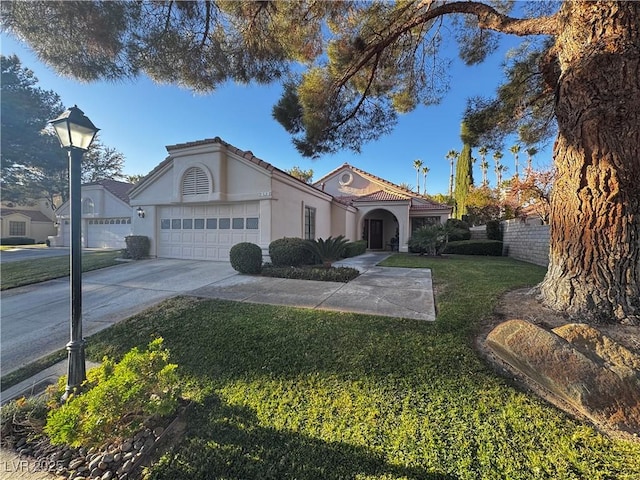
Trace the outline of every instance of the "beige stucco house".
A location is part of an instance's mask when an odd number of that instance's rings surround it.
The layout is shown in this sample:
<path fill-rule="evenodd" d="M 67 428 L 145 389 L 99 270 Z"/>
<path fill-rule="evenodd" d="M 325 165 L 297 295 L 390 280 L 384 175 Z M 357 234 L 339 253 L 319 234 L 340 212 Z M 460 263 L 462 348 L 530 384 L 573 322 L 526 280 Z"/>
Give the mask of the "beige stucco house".
<path fill-rule="evenodd" d="M 227 260 L 232 246 L 240 242 L 251 242 L 259 245 L 266 252 L 271 241 L 284 237 L 296 237 L 312 239 L 343 235 L 351 240 L 367 239 L 369 249 L 390 249 L 398 245 L 400 251 L 406 251 L 411 229 L 428 222 L 442 222 L 450 216 L 451 208 L 428 200 L 398 186 L 346 164 L 330 173 L 311 186 L 255 156 L 252 152 L 241 150 L 217 138 L 167 146 L 169 156 L 129 192 L 131 211 L 141 213 L 132 215 L 133 233 L 151 238 L 151 255 L 160 257 L 210 260 Z"/>
<path fill-rule="evenodd" d="M 54 221 L 54 212 L 46 201 L 39 201 L 36 205 L 30 206 L 20 206 L 7 202 L 3 203 L 0 210 L 0 237 L 24 237 L 34 239 L 36 243 L 43 243 L 47 240 L 48 236 L 55 232 Z"/>
<path fill-rule="evenodd" d="M 82 236 L 81 245 L 85 248 L 110 248 L 114 249 L 125 248 L 125 237 L 132 234 L 132 209 L 129 203 L 128 193 L 134 184 L 108 179 L 83 184 L 81 188 Z M 70 246 L 70 202 L 66 201 L 56 211 L 56 219 L 57 233 L 49 238 L 51 246 Z"/>

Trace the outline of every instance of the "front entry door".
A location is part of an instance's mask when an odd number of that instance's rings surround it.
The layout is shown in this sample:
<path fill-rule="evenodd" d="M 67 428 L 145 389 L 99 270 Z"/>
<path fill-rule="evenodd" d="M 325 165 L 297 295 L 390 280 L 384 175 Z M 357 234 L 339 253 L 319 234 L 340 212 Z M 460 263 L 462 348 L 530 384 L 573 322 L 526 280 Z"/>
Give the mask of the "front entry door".
<path fill-rule="evenodd" d="M 383 221 L 378 219 L 369 219 L 369 249 L 383 249 Z"/>

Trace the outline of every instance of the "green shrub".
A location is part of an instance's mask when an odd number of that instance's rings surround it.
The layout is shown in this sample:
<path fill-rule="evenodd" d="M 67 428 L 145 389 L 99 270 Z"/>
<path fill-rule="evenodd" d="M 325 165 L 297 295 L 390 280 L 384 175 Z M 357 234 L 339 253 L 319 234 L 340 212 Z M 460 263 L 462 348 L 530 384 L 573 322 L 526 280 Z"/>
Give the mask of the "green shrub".
<path fill-rule="evenodd" d="M 476 255 L 498 256 L 502 256 L 503 242 L 496 240 L 468 240 L 464 241 L 449 242 L 445 248 L 444 253 L 451 254 Z"/>
<path fill-rule="evenodd" d="M 278 266 L 296 266 L 313 264 L 314 260 L 313 256 L 306 247 L 306 241 L 300 238 L 286 238 L 277 239 L 271 242 L 269 246 L 269 254 L 273 265 Z"/>
<path fill-rule="evenodd" d="M 126 236 L 125 239 L 127 249 L 129 257 L 135 260 L 138 260 L 149 256 L 150 246 L 150 239 L 145 236 L 130 235 L 132 236 Z"/>
<path fill-rule="evenodd" d="M 70 396 L 66 403 L 49 412 L 44 429 L 52 444 L 66 444 L 74 446 L 96 446 L 112 440 L 129 436 L 138 430 L 149 417 L 156 415 L 164 416 L 173 413 L 177 409 L 179 396 L 178 379 L 176 371 L 177 365 L 168 363 L 169 353 L 163 346 L 161 337 L 150 343 L 146 351 L 140 352 L 137 347 L 131 350 L 117 363 L 105 358 L 102 365 L 88 372 L 87 381 L 82 389 L 89 389 L 85 393 Z M 59 385 L 61 394 L 64 388 L 65 377 L 62 377 Z"/>
<path fill-rule="evenodd" d="M 306 266 L 307 267 L 278 267 L 265 264 L 260 275 L 270 277 L 306 280 L 329 281 L 346 283 L 360 275 L 360 272 L 356 269 L 348 267 L 334 267 L 330 268 Z"/>
<path fill-rule="evenodd" d="M 26 237 L 5 237 L 0 239 L 0 245 L 31 245 L 36 243 L 34 239 Z"/>
<path fill-rule="evenodd" d="M 440 255 L 447 243 L 448 228 L 445 225 L 438 224 L 434 225 L 428 225 L 421 227 L 414 231 L 408 243 L 410 252 L 415 253 L 431 255 Z"/>
<path fill-rule="evenodd" d="M 262 266 L 262 250 L 258 245 L 248 242 L 242 242 L 233 246 L 230 251 L 230 262 L 233 268 L 240 273 L 245 274 L 256 274 L 260 273 Z"/>
<path fill-rule="evenodd" d="M 471 238 L 471 234 L 469 225 L 467 222 L 457 219 L 451 219 L 446 220 L 446 226 L 448 229 L 448 238 L 449 242 L 454 241 L 468 240 Z"/>
<path fill-rule="evenodd" d="M 342 258 L 345 249 L 348 242 L 343 235 L 334 238 L 330 236 L 326 239 L 319 238 L 316 240 L 310 240 L 306 241 L 306 247 L 326 268 L 330 267 L 332 263 Z"/>
<path fill-rule="evenodd" d="M 366 253 L 367 244 L 366 240 L 361 240 L 353 242 L 348 242 L 342 255 L 346 258 L 348 258 L 360 255 Z"/>
<path fill-rule="evenodd" d="M 486 224 L 486 232 L 488 240 L 496 240 L 503 241 L 503 236 L 500 221 L 496 220 L 489 220 Z"/>

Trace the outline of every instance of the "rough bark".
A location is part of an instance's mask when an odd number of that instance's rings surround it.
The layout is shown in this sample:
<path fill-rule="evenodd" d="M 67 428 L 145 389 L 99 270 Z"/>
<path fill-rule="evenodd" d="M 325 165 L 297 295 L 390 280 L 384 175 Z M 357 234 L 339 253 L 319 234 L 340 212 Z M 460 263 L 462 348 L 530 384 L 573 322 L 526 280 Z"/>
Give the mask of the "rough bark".
<path fill-rule="evenodd" d="M 588 322 L 615 322 L 640 324 L 640 2 L 614 2 L 564 2 L 559 18 L 564 27 L 557 39 L 555 50 L 561 73 L 557 87 L 556 110 L 559 134 L 553 150 L 557 177 L 551 200 L 551 239 L 549 268 L 541 287 L 542 296 L 546 305 Z"/>

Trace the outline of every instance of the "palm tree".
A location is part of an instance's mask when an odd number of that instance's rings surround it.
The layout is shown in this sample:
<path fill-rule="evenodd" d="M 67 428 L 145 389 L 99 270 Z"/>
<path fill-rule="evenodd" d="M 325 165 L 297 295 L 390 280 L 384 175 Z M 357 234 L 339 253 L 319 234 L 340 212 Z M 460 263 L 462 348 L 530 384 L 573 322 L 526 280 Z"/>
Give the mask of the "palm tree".
<path fill-rule="evenodd" d="M 427 191 L 426 186 L 427 178 L 427 174 L 428 174 L 430 170 L 429 167 L 425 166 L 423 168 L 422 166 L 423 180 L 423 194 L 426 195 Z"/>
<path fill-rule="evenodd" d="M 498 181 L 497 188 L 501 187 L 500 186 L 501 180 L 501 172 L 498 176 L 498 171 L 502 172 L 504 170 L 498 168 L 502 166 L 500 161 L 503 156 L 502 152 L 498 151 L 494 151 L 493 158 L 495 162 L 495 168 L 494 170 L 496 174 L 497 178 L 497 183 Z"/>
<path fill-rule="evenodd" d="M 420 189 L 419 187 L 420 183 L 419 178 L 420 171 L 423 164 L 423 163 L 420 159 L 416 159 L 415 161 L 414 159 L 413 165 L 416 170 L 416 176 L 417 180 L 416 185 L 417 193 L 419 194 L 420 193 Z"/>
<path fill-rule="evenodd" d="M 521 147 L 519 144 L 515 144 L 510 148 L 510 152 L 514 155 L 515 169 L 514 177 L 517 178 L 519 177 L 519 157 L 518 155 L 520 151 Z"/>
<path fill-rule="evenodd" d="M 450 150 L 447 154 L 446 157 L 450 162 L 450 171 L 449 194 L 450 198 L 453 194 L 454 172 L 454 164 L 455 160 L 458 158 L 459 154 L 460 153 L 454 150 Z"/>
<path fill-rule="evenodd" d="M 502 183 L 502 174 L 508 170 L 508 169 L 509 168 L 502 164 L 498 164 L 496 167 L 496 171 L 498 186 L 499 189 Z"/>
<path fill-rule="evenodd" d="M 486 187 L 488 184 L 488 172 L 489 164 L 487 160 L 483 158 L 483 159 L 480 164 L 480 167 L 482 172 L 482 176 L 483 180 L 482 181 L 482 185 Z"/>
<path fill-rule="evenodd" d="M 478 153 L 481 158 L 480 166 L 482 173 L 483 177 L 483 181 L 482 183 L 484 187 L 488 185 L 487 173 L 489 164 L 486 160 L 486 155 L 488 154 L 489 150 L 487 146 L 482 146 L 478 148 Z"/>
<path fill-rule="evenodd" d="M 538 153 L 538 149 L 534 147 L 531 147 L 526 149 L 527 157 L 527 177 L 531 176 L 532 170 L 532 157 L 536 154 Z"/>

